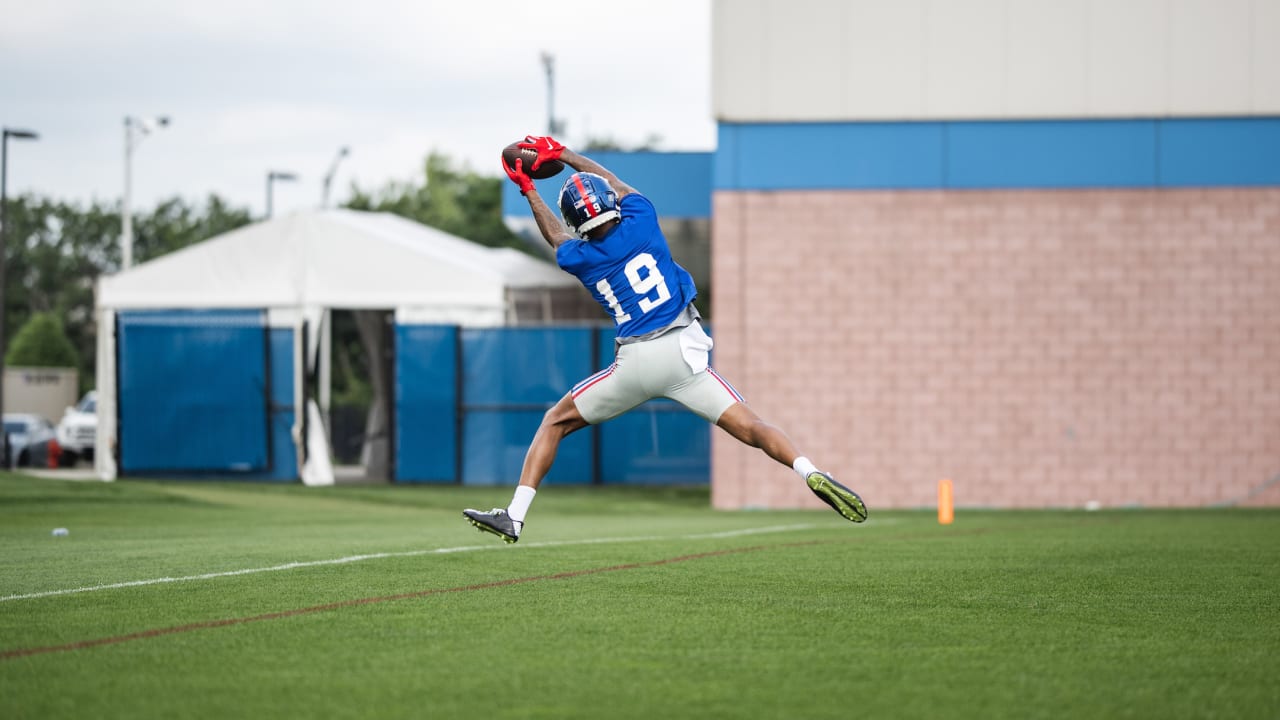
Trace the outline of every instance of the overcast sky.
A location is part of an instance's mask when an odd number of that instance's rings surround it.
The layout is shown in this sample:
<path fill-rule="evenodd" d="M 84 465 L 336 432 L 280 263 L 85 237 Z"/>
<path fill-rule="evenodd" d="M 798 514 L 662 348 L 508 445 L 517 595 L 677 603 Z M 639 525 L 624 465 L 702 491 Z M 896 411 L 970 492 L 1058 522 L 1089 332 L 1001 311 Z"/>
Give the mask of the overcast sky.
<path fill-rule="evenodd" d="M 144 211 L 173 195 L 200 202 L 212 193 L 262 214 L 268 170 L 295 171 L 300 181 L 275 184 L 276 213 L 320 205 L 324 176 L 342 145 L 352 150 L 338 168 L 332 194 L 334 204 L 347 200 L 353 181 L 365 191 L 420 178 L 425 155 L 436 149 L 487 174 L 500 174 L 497 157 L 504 144 L 546 127 L 548 94 L 539 52 L 549 49 L 556 57 L 555 109 L 569 145 L 597 135 L 635 144 L 656 133 L 663 149 L 709 151 L 716 144 L 710 94 L 710 0 L 650 0 L 635 3 L 546 0 L 348 0 L 0 0 L 0 125 L 39 132 L 38 142 L 9 140 L 8 195 L 31 193 L 65 200 L 119 203 L 124 185 L 124 117 L 171 116 L 172 125 L 145 138 L 133 153 L 133 210 Z"/>

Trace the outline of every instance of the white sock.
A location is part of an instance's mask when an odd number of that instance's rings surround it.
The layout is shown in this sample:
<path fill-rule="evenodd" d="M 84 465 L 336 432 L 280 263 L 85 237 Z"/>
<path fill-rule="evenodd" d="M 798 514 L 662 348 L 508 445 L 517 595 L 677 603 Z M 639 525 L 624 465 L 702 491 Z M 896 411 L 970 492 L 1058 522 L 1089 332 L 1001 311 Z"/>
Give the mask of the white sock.
<path fill-rule="evenodd" d="M 513 520 L 522 524 L 537 491 L 532 487 L 521 485 L 516 488 L 510 504 L 507 509 L 507 514 Z"/>
<path fill-rule="evenodd" d="M 795 471 L 799 474 L 801 478 L 806 478 L 810 474 L 819 470 L 807 457 L 801 456 L 796 458 L 792 466 Z"/>

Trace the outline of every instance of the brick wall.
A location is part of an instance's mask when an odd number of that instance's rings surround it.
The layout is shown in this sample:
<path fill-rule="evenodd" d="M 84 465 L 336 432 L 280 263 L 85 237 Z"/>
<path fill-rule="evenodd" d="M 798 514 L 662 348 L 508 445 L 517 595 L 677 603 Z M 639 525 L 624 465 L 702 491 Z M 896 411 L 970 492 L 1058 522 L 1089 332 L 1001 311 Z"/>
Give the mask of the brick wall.
<path fill-rule="evenodd" d="M 1078 507 L 1095 500 L 1105 506 L 1280 505 L 1280 191 L 1280 188 L 1192 190 L 825 192 L 717 192 L 712 247 L 716 367 L 764 418 L 786 429 L 804 453 L 862 493 L 872 508 L 933 506 L 938 478 L 954 479 L 957 506 Z M 717 431 L 713 443 L 713 505 L 723 508 L 820 506 L 794 474 Z"/>

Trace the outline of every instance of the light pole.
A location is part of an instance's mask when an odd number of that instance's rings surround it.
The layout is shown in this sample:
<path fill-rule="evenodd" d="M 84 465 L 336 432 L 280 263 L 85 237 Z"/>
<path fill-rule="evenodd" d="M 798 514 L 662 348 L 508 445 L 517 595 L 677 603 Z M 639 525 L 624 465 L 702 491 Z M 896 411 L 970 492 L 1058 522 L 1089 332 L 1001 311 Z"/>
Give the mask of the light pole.
<path fill-rule="evenodd" d="M 5 308 L 5 259 L 7 252 L 7 219 L 6 215 L 7 201 L 7 145 L 9 138 L 33 140 L 38 139 L 38 134 L 28 130 L 14 130 L 3 128 L 0 143 L 0 415 L 3 411 L 3 385 L 5 342 Z M 0 448 L 5 469 L 9 468 L 9 440 L 7 431 L 3 431 L 3 439 Z"/>
<path fill-rule="evenodd" d="M 560 129 L 554 113 L 554 96 L 555 56 L 549 52 L 543 51 L 541 54 L 541 61 L 543 65 L 546 76 L 547 92 L 547 110 L 548 116 L 547 123 L 549 135 L 556 135 L 560 133 Z"/>
<path fill-rule="evenodd" d="M 132 266 L 133 244 L 131 209 L 131 160 L 134 149 L 149 134 L 155 129 L 167 127 L 170 123 L 170 119 L 167 115 L 141 119 L 126 116 L 124 120 L 125 130 L 125 158 L 124 189 L 122 211 L 121 260 L 121 270 L 127 270 Z"/>
<path fill-rule="evenodd" d="M 273 184 L 276 180 L 285 181 L 294 181 L 298 179 L 295 173 L 282 171 L 269 171 L 267 176 L 266 191 L 266 219 L 271 219 L 273 212 Z"/>
<path fill-rule="evenodd" d="M 321 208 L 323 209 L 328 208 L 331 183 L 341 160 L 349 154 L 349 147 L 343 146 L 339 150 L 328 171 L 324 178 L 323 185 L 322 203 Z"/>

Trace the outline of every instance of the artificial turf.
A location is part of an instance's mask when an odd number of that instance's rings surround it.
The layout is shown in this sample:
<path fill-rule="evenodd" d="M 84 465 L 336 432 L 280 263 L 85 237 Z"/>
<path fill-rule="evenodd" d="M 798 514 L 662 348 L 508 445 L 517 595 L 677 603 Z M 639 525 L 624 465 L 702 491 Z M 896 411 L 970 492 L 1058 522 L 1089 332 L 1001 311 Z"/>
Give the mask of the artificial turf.
<path fill-rule="evenodd" d="M 955 524 L 940 527 L 931 513 L 876 511 L 859 527 L 829 512 L 717 512 L 709 509 L 706 490 L 543 487 L 519 545 L 508 546 L 467 526 L 459 510 L 505 503 L 509 488 L 340 487 L 334 488 L 203 482 L 72 483 L 0 473 L 0 718 L 212 718 L 247 717 L 366 718 L 872 718 L 1185 717 L 1272 718 L 1280 715 L 1280 512 L 1269 510 L 1063 512 L 958 512 Z"/>

